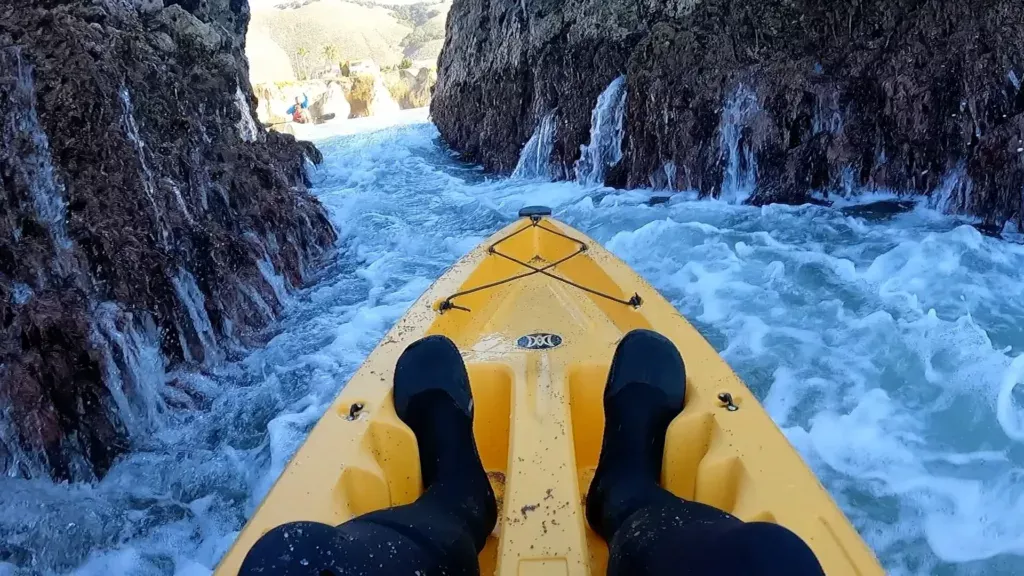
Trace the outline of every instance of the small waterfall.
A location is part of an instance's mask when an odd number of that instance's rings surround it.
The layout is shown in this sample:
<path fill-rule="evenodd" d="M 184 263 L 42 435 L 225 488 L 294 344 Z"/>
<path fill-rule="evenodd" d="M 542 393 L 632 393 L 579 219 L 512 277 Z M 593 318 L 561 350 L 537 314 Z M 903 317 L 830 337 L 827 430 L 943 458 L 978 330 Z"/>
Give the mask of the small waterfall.
<path fill-rule="evenodd" d="M 180 302 L 187 312 L 195 333 L 203 350 L 203 364 L 215 364 L 223 358 L 218 346 L 214 329 L 205 307 L 205 299 L 194 278 L 187 270 L 179 269 L 178 273 L 171 281 Z M 191 349 L 183 332 L 179 325 L 179 333 L 184 354 L 187 360 L 191 362 L 197 361 L 191 353 Z"/>
<path fill-rule="evenodd" d="M 855 170 L 851 167 L 847 166 L 842 171 L 840 178 L 840 186 L 843 196 L 848 198 L 853 196 L 857 190 L 858 180 Z"/>
<path fill-rule="evenodd" d="M 187 186 L 194 196 L 198 198 L 198 202 L 201 214 L 209 209 L 208 189 L 213 188 L 218 190 L 226 205 L 231 205 L 223 186 L 213 184 L 210 179 L 209 170 L 197 146 L 189 151 L 189 160 L 192 166 L 200 168 L 197 170 L 193 170 L 189 176 L 189 180 Z"/>
<path fill-rule="evenodd" d="M 299 254 L 297 261 L 299 278 L 301 282 L 305 282 L 309 277 L 308 268 L 305 255 Z M 295 243 L 295 239 L 289 233 L 288 238 L 290 242 Z"/>
<path fill-rule="evenodd" d="M 649 187 L 654 190 L 663 190 L 672 192 L 676 192 L 676 183 L 677 167 L 674 161 L 669 160 L 663 163 L 661 168 L 654 170 L 648 177 Z"/>
<path fill-rule="evenodd" d="M 739 204 L 747 200 L 755 191 L 757 176 L 757 165 L 752 145 L 743 135 L 744 130 L 760 111 L 756 93 L 741 83 L 725 103 L 720 126 L 720 149 L 725 165 L 725 170 L 720 198 L 730 203 Z"/>
<path fill-rule="evenodd" d="M 280 247 L 276 235 L 272 232 L 263 239 L 251 231 L 244 233 L 245 238 L 264 253 L 256 263 L 258 270 L 266 285 L 272 290 L 275 300 L 280 308 L 286 308 L 289 301 L 290 282 L 282 275 L 278 273 L 271 258 L 271 254 L 279 254 Z M 269 319 L 277 318 L 273 309 L 261 295 L 262 291 L 252 284 L 243 283 L 243 293 L 259 307 Z M 302 267 L 302 258 L 300 254 L 298 266 Z M 294 243 L 293 239 L 289 238 L 288 243 Z"/>
<path fill-rule="evenodd" d="M 144 191 L 154 210 L 163 241 L 168 242 L 169 232 L 162 213 L 156 200 L 156 193 L 153 174 L 149 169 L 144 150 L 145 144 L 142 139 L 134 115 L 134 109 L 130 94 L 126 87 L 122 87 L 119 93 L 122 109 L 122 125 L 129 140 L 135 149 L 142 174 L 141 179 Z M 183 202 L 179 194 L 179 201 L 181 202 L 183 211 L 188 215 Z"/>
<path fill-rule="evenodd" d="M 274 320 L 276 316 L 273 309 L 254 287 L 244 282 L 240 282 L 237 287 L 239 291 L 247 297 L 267 320 Z"/>
<path fill-rule="evenodd" d="M 168 178 L 163 180 L 163 182 L 173 193 L 181 209 L 189 223 L 195 224 L 195 221 L 188 209 L 180 188 L 173 180 Z"/>
<path fill-rule="evenodd" d="M 161 427 L 167 408 L 163 395 L 166 383 L 165 362 L 160 346 L 158 330 L 152 319 L 146 315 L 138 319 L 133 314 L 124 312 L 114 302 L 103 302 L 94 309 L 93 340 L 104 355 L 105 383 L 114 401 L 119 418 L 125 425 L 130 437 L 137 438 Z"/>
<path fill-rule="evenodd" d="M 816 135 L 822 133 L 837 134 L 842 131 L 843 125 L 843 119 L 839 103 L 838 91 L 831 90 L 824 94 L 819 93 L 816 98 L 815 102 L 814 113 L 812 119 L 812 133 Z"/>
<path fill-rule="evenodd" d="M 288 303 L 288 289 L 285 278 L 278 274 L 268 256 L 266 255 L 257 262 L 257 264 L 262 276 L 266 282 L 273 290 L 279 304 L 283 307 Z"/>
<path fill-rule="evenodd" d="M 14 88 L 11 92 L 8 117 L 0 130 L 0 144 L 12 154 L 13 177 L 16 183 L 22 183 L 30 192 L 36 217 L 48 230 L 56 248 L 57 256 L 56 267 L 61 267 L 61 256 L 73 247 L 66 229 L 66 203 L 63 197 L 63 189 L 55 175 L 48 139 L 39 121 L 36 109 L 34 82 L 31 67 L 22 62 L 20 48 L 0 50 L 0 69 L 13 72 Z"/>
<path fill-rule="evenodd" d="M 973 182 L 967 174 L 965 161 L 961 161 L 946 174 L 941 183 L 931 194 L 928 201 L 929 207 L 942 213 L 953 214 L 961 211 L 964 207 L 973 187 Z"/>
<path fill-rule="evenodd" d="M 241 117 L 237 125 L 240 137 L 244 141 L 249 142 L 253 142 L 257 141 L 260 133 L 252 116 L 250 104 L 243 93 L 240 87 L 236 87 L 235 102 Z"/>
<path fill-rule="evenodd" d="M 663 170 L 666 180 L 666 189 L 670 191 L 675 191 L 677 170 L 676 164 L 672 161 L 667 161 L 663 166 Z"/>
<path fill-rule="evenodd" d="M 518 162 L 512 175 L 513 178 L 534 179 L 551 179 L 552 175 L 551 162 L 550 160 L 554 145 L 555 119 L 555 110 L 543 117 L 521 152 Z"/>
<path fill-rule="evenodd" d="M 1017 75 L 1014 70 L 1011 69 L 1008 74 L 1008 78 L 1010 82 L 1016 90 L 1020 90 L 1022 85 L 1021 79 Z"/>
<path fill-rule="evenodd" d="M 49 474 L 49 467 L 46 462 L 45 453 L 42 449 L 28 449 L 19 441 L 17 428 L 14 424 L 14 415 L 9 401 L 4 401 L 0 407 L 0 474 L 15 478 L 46 478 Z"/>
<path fill-rule="evenodd" d="M 624 131 L 624 118 L 627 90 L 624 76 L 619 76 L 602 92 L 592 113 L 590 139 L 589 144 L 581 147 L 581 155 L 575 166 L 576 180 L 583 185 L 603 185 L 607 168 L 614 166 L 622 159 L 621 147 Z"/>

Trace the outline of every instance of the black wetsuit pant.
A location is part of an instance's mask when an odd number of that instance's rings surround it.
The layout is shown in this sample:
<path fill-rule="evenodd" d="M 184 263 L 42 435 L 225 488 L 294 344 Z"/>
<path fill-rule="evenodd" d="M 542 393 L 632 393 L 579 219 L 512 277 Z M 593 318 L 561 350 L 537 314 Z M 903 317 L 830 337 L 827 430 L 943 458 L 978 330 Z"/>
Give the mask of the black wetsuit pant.
<path fill-rule="evenodd" d="M 434 454 L 423 454 L 432 442 L 420 442 L 422 462 L 462 473 L 443 474 L 412 504 L 371 512 L 335 527 L 313 522 L 295 522 L 275 528 L 255 545 L 243 563 L 241 575 L 323 576 L 362 575 L 479 575 L 478 555 L 495 522 L 493 500 L 485 475 L 466 472 L 482 469 L 473 442 L 471 421 L 442 398 L 430 410 L 430 427 L 447 448 Z M 814 554 L 796 535 L 781 526 L 767 523 L 745 523 L 711 506 L 679 499 L 653 482 L 633 480 L 636 510 L 618 525 L 610 539 L 609 575 L 770 575 L 802 576 L 823 574 Z"/>

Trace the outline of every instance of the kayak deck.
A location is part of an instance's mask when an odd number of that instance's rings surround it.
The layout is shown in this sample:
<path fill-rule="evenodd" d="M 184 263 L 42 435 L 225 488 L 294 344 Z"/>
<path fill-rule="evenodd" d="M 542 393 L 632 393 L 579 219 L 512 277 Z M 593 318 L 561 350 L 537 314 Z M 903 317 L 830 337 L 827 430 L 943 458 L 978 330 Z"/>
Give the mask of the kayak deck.
<path fill-rule="evenodd" d="M 695 329 L 659 294 L 623 263 L 582 234 L 552 219 L 517 221 L 465 256 L 432 286 L 386 336 L 321 419 L 218 567 L 217 575 L 235 574 L 249 547 L 264 533 L 283 522 L 306 519 L 336 524 L 370 511 L 414 501 L 422 490 L 415 436 L 396 416 L 390 396 L 394 366 L 404 348 L 426 334 L 445 334 L 459 346 L 468 367 L 475 404 L 474 432 L 482 460 L 498 498 L 499 523 L 480 556 L 481 574 L 595 575 L 606 573 L 607 546 L 586 524 L 583 502 L 599 457 L 604 423 L 601 398 L 616 341 L 633 328 L 651 328 L 669 337 L 681 351 L 687 368 L 687 399 L 684 411 L 674 420 L 667 435 L 662 485 L 678 496 L 715 506 L 744 520 L 778 522 L 804 538 L 829 574 L 883 574 L 871 551 L 742 382 Z M 498 284 L 447 300 L 451 295 L 494 283 Z M 638 307 L 627 303 L 635 292 L 643 301 Z"/>

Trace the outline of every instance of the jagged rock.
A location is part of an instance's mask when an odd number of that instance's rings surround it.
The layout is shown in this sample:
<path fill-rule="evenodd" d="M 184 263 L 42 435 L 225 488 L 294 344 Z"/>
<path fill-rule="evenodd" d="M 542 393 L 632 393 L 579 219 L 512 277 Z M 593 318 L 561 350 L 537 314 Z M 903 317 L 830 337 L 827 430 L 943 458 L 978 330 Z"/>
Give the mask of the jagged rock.
<path fill-rule="evenodd" d="M 156 49 L 166 53 L 172 53 L 177 47 L 173 39 L 168 34 L 161 32 L 153 32 L 150 37 L 150 43 Z"/>
<path fill-rule="evenodd" d="M 213 27 L 197 18 L 177 4 L 172 4 L 161 11 L 157 16 L 157 20 L 171 30 L 174 36 L 187 42 L 191 42 L 212 53 L 220 48 L 223 38 Z"/>
<path fill-rule="evenodd" d="M 182 0 L 145 19 L 130 1 L 103 0 L 96 2 L 28 2 L 16 6 L 0 3 L 0 474 L 86 480 L 102 476 L 121 452 L 143 438 L 149 422 L 160 417 L 165 363 L 194 367 L 215 364 L 234 350 L 259 343 L 261 330 L 283 309 L 278 290 L 303 284 L 336 238 L 321 206 L 304 190 L 304 161 L 320 158 L 314 147 L 258 127 L 242 47 L 248 15 L 247 3 L 227 0 Z"/>
<path fill-rule="evenodd" d="M 399 111 L 400 107 L 393 97 L 380 72 L 354 74 L 351 79 L 351 83 L 345 95 L 351 107 L 351 117 L 379 116 L 392 114 Z"/>
<path fill-rule="evenodd" d="M 338 82 L 329 82 L 326 89 L 310 106 L 310 111 L 312 116 L 315 120 L 329 117 L 333 119 L 347 119 L 351 112 L 351 108 L 345 96 L 343 87 Z"/>
<path fill-rule="evenodd" d="M 527 0 L 507 4 L 482 0 L 456 0 L 451 10 L 431 115 L 448 144 L 493 170 L 509 172 L 540 119 L 555 109 L 558 117 L 552 163 L 571 168 L 589 138 L 590 113 L 599 94 L 617 77 L 625 74 L 628 89 L 622 162 L 606 174 L 608 184 L 633 187 L 664 179 L 664 166 L 675 166 L 672 189 L 692 188 L 706 195 L 720 194 L 732 152 L 756 163 L 758 183 L 752 202 L 806 202 L 812 190 L 833 193 L 881 187 L 903 193 L 940 194 L 963 167 L 963 182 L 952 188 L 968 192 L 941 203 L 1000 225 L 1008 219 L 1022 220 L 1021 190 L 1024 185 L 1024 154 L 1017 151 L 1024 136 L 1024 59 L 1024 4 L 1015 0 L 866 0 L 831 2 L 812 0 L 641 0 Z M 726 114 L 729 102 L 746 89 L 755 102 L 728 128 Z M 725 143 L 724 129 L 733 129 L 736 139 Z"/>
<path fill-rule="evenodd" d="M 134 7 L 142 14 L 152 14 L 164 9 L 164 0 L 133 0 Z"/>

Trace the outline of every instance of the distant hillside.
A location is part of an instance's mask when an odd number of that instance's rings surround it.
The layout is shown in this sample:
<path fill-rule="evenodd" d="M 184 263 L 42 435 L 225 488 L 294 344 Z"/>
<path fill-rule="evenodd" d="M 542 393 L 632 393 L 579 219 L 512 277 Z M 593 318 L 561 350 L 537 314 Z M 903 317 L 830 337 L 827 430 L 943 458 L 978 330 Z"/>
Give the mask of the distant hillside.
<path fill-rule="evenodd" d="M 445 22 L 451 1 L 383 4 L 364 0 L 262 0 L 252 3 L 252 14 L 247 41 L 253 74 L 272 75 L 284 67 L 274 64 L 274 71 L 265 73 L 259 69 L 271 66 L 259 58 L 272 51 L 265 46 L 270 41 L 288 56 L 295 75 L 301 79 L 330 63 L 367 59 L 371 59 L 382 67 L 398 66 L 405 57 L 410 59 L 414 67 L 436 67 L 437 58 L 443 43 Z"/>

